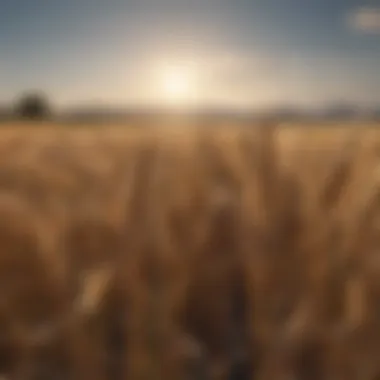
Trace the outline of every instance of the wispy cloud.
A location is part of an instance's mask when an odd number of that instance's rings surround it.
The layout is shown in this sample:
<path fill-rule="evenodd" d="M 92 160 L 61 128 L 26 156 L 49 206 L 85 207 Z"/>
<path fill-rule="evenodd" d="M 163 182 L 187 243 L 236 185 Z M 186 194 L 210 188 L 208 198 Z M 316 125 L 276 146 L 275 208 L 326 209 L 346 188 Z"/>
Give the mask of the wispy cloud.
<path fill-rule="evenodd" d="M 363 33 L 376 34 L 380 34 L 380 7 L 362 7 L 349 12 L 347 18 L 347 22 L 349 27 L 354 30 Z"/>

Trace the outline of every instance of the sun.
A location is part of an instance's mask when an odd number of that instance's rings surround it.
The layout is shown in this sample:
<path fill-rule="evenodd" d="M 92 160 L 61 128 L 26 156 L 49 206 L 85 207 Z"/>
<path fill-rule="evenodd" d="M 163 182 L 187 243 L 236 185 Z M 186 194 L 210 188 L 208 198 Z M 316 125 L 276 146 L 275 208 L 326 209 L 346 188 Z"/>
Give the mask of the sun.
<path fill-rule="evenodd" d="M 197 92 L 196 73 L 195 69 L 185 65 L 170 65 L 163 69 L 160 74 L 160 91 L 166 104 L 173 106 L 186 106 L 192 104 L 196 98 Z"/>
<path fill-rule="evenodd" d="M 165 74 L 163 78 L 163 90 L 166 96 L 174 99 L 179 98 L 183 98 L 189 95 L 191 89 L 191 85 L 189 77 L 183 72 L 175 71 L 175 70 Z"/>

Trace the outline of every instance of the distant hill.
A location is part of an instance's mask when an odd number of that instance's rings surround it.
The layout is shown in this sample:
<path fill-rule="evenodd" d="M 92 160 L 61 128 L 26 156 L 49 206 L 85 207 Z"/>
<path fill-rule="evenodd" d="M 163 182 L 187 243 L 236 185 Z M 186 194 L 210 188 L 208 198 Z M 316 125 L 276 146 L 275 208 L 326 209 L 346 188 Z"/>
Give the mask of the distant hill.
<path fill-rule="evenodd" d="M 156 107 L 118 107 L 91 105 L 67 109 L 56 115 L 56 119 L 63 122 L 86 123 L 122 123 L 126 122 L 158 120 L 167 118 L 182 119 L 203 123 L 214 122 L 256 122 L 266 120 L 284 122 L 294 122 L 313 121 L 318 122 L 331 121 L 376 120 L 380 121 L 380 106 L 364 108 L 349 104 L 337 103 L 319 109 L 303 108 L 285 105 L 262 109 L 252 109 L 238 110 L 214 107 L 207 107 L 184 111 L 184 110 L 171 111 Z M 14 116 L 9 108 L 0 105 L 0 120 L 4 120 Z"/>
<path fill-rule="evenodd" d="M 211 120 L 221 120 L 221 121 L 252 118 L 253 113 L 248 111 L 244 112 L 240 112 L 233 110 L 206 108 L 194 110 L 180 111 L 182 110 L 166 110 L 168 109 L 142 107 L 136 108 L 123 108 L 101 107 L 85 107 L 68 110 L 61 114 L 61 119 L 74 122 L 118 122 L 129 121 L 137 119 L 175 118 L 182 118 L 206 121 Z"/>

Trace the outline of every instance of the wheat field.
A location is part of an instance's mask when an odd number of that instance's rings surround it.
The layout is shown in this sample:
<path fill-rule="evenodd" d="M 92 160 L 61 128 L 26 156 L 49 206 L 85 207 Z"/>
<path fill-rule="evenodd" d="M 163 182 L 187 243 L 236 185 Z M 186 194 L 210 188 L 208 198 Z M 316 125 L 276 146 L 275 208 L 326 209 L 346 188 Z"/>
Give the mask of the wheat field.
<path fill-rule="evenodd" d="M 18 126 L 2 126 L 0 134 L 0 374 L 2 379 L 161 380 L 290 380 L 376 380 L 380 379 L 380 133 L 372 126 L 352 127 L 299 127 L 270 125 L 213 129 L 189 128 L 66 128 Z"/>

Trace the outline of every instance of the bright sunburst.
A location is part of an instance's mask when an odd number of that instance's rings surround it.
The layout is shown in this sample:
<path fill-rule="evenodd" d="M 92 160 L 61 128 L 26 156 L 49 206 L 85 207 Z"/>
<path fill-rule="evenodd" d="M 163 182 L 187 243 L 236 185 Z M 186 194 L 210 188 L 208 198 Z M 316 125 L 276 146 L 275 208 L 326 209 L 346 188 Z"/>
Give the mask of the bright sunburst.
<path fill-rule="evenodd" d="M 166 103 L 175 106 L 186 106 L 191 104 L 195 99 L 197 93 L 196 72 L 194 68 L 186 65 L 171 65 L 162 69 L 160 73 L 160 91 Z"/>

